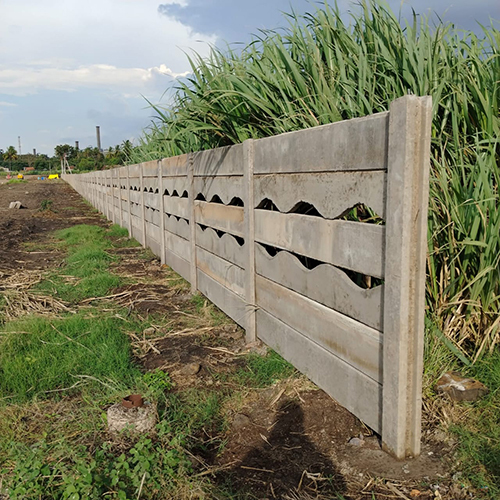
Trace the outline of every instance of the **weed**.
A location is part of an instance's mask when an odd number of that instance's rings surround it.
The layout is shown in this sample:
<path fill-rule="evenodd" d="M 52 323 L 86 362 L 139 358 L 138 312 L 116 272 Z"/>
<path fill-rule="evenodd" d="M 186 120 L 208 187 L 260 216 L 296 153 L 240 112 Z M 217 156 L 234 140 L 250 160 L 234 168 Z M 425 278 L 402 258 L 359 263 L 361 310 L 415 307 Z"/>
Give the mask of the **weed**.
<path fill-rule="evenodd" d="M 70 303 L 75 303 L 87 298 L 104 296 L 121 283 L 120 278 L 108 271 L 109 265 L 116 258 L 106 251 L 111 245 L 105 229 L 96 226 L 80 225 L 56 232 L 56 236 L 61 240 L 59 246 L 65 248 L 68 254 L 65 260 L 66 265 L 62 273 L 53 273 L 34 288 L 39 291 L 53 294 Z"/>
<path fill-rule="evenodd" d="M 40 206 L 40 210 L 44 211 L 48 210 L 52 210 L 51 209 L 53 203 L 53 200 L 45 199 L 43 201 L 42 199 Z"/>
<path fill-rule="evenodd" d="M 28 182 L 26 180 L 18 179 L 12 179 L 6 182 L 8 183 L 5 183 L 9 185 L 16 184 L 23 184 Z"/>
<path fill-rule="evenodd" d="M 495 499 L 500 498 L 500 351 L 497 350 L 493 355 L 470 368 L 469 374 L 486 384 L 490 389 L 490 393 L 480 401 L 476 403 L 461 403 L 466 407 L 471 410 L 468 414 L 468 418 L 461 423 L 452 425 L 450 430 L 456 435 L 459 441 L 458 449 L 462 471 L 466 479 L 476 488 L 483 492 L 488 498 Z"/>
<path fill-rule="evenodd" d="M 199 293 L 196 293 L 191 299 L 191 301 L 195 307 L 195 310 L 198 315 L 202 314 L 209 321 L 212 326 L 219 326 L 227 323 L 231 321 L 227 315 L 207 299 L 206 297 Z"/>
<path fill-rule="evenodd" d="M 127 237 L 128 239 L 129 234 L 127 229 L 122 227 L 121 226 L 117 224 L 113 224 L 111 227 L 107 232 L 108 236 L 115 238 L 122 238 Z"/>
<path fill-rule="evenodd" d="M 34 317 L 7 323 L 2 329 L 2 335 L 0 355 L 0 398 L 8 397 L 10 402 L 19 402 L 46 397 L 50 394 L 79 392 L 85 389 L 105 393 L 110 391 L 115 392 L 131 386 L 137 378 L 140 372 L 132 365 L 130 345 L 126 336 L 121 330 L 120 319 L 109 317 L 85 318 L 81 313 L 58 319 L 49 319 Z"/>
<path fill-rule="evenodd" d="M 294 367 L 273 350 L 269 350 L 266 356 L 262 356 L 258 354 L 252 353 L 244 358 L 245 365 L 236 372 L 234 376 L 235 380 L 241 385 L 247 387 L 265 387 L 273 384 L 277 381 L 292 376 L 296 371 Z"/>
<path fill-rule="evenodd" d="M 64 442 L 47 443 L 44 439 L 35 446 L 30 447 L 17 443 L 9 450 L 10 462 L 13 466 L 7 482 L 7 490 L 12 500 L 46 498 L 58 498 L 75 500 L 83 498 L 110 498 L 120 500 L 139 497 L 146 499 L 172 498 L 166 490 L 172 490 L 179 478 L 189 469 L 190 465 L 178 439 L 165 439 L 154 442 L 149 438 L 141 437 L 132 447 L 125 452 L 120 453 L 108 443 L 101 444 L 91 456 L 85 446 L 68 447 Z M 6 473 L 5 466 L 0 468 L 0 472 Z"/>
<path fill-rule="evenodd" d="M 175 386 L 171 379 L 168 373 L 158 369 L 153 371 L 147 372 L 142 376 L 142 382 L 147 388 L 145 395 L 146 397 L 150 397 L 157 400 L 163 397 L 165 392 L 170 390 Z"/>

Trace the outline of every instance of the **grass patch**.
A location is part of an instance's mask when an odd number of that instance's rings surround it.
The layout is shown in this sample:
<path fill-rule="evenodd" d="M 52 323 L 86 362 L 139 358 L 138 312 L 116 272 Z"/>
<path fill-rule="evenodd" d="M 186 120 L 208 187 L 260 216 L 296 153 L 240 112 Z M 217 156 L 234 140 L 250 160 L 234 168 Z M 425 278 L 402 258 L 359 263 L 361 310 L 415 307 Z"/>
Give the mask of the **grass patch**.
<path fill-rule="evenodd" d="M 107 251 L 112 245 L 108 237 L 108 233 L 104 228 L 90 225 L 79 225 L 56 232 L 56 237 L 61 241 L 57 246 L 66 250 L 67 254 L 62 272 L 53 273 L 35 287 L 38 291 L 55 295 L 70 303 L 76 303 L 84 299 L 95 297 L 100 297 L 108 295 L 110 291 L 121 283 L 120 278 L 108 271 L 109 266 L 116 258 Z"/>
<path fill-rule="evenodd" d="M 12 179 L 6 182 L 7 185 L 18 184 L 23 184 L 28 182 L 26 180 L 18 179 Z"/>
<path fill-rule="evenodd" d="M 500 351 L 497 350 L 493 355 L 482 361 L 469 370 L 468 375 L 472 376 L 484 383 L 490 388 L 490 393 L 483 399 L 475 403 L 460 403 L 469 411 L 465 420 L 458 424 L 453 424 L 450 429 L 458 439 L 459 443 L 458 448 L 461 469 L 464 479 L 470 482 L 473 487 L 484 493 L 485 497 L 493 499 L 500 498 Z"/>
<path fill-rule="evenodd" d="M 296 369 L 292 365 L 273 350 L 269 350 L 266 356 L 262 356 L 258 354 L 252 353 L 244 358 L 245 365 L 237 371 L 234 376 L 236 382 L 243 386 L 248 387 L 262 388 L 272 385 L 279 380 L 287 378 L 296 373 Z"/>
<path fill-rule="evenodd" d="M 129 234 L 127 229 L 122 227 L 121 226 L 117 224 L 113 224 L 107 233 L 109 237 L 120 238 L 127 237 L 128 239 Z"/>
<path fill-rule="evenodd" d="M 168 397 L 168 411 L 163 415 L 162 424 L 164 431 L 183 436 L 193 435 L 202 430 L 212 431 L 222 429 L 223 422 L 221 411 L 223 397 L 222 393 L 216 392 L 210 392 L 200 389 L 189 389 L 181 393 L 171 394 Z"/>
<path fill-rule="evenodd" d="M 129 233 L 127 229 L 122 227 L 114 223 L 107 232 L 107 236 L 111 239 L 112 245 L 115 248 L 129 248 L 140 247 L 141 245 L 138 241 L 131 237 L 129 237 Z"/>
<path fill-rule="evenodd" d="M 440 424 L 445 430 L 452 433 L 457 441 L 457 455 L 458 463 L 457 470 L 461 473 L 458 481 L 481 494 L 478 498 L 500 499 L 500 351 L 496 350 L 493 354 L 471 365 L 463 355 L 444 335 L 436 325 L 436 321 L 428 317 L 426 323 L 424 361 L 423 394 L 431 409 L 428 417 L 433 420 L 432 427 Z M 476 402 L 451 402 L 435 394 L 433 387 L 438 379 L 445 373 L 456 369 L 465 376 L 473 377 L 485 384 L 491 390 L 487 396 Z"/>
<path fill-rule="evenodd" d="M 53 203 L 53 200 L 48 199 L 44 199 L 43 201 L 42 199 L 40 206 L 40 210 L 44 211 L 48 210 L 52 210 L 51 209 Z"/>
<path fill-rule="evenodd" d="M 31 400 L 43 398 L 55 391 L 70 394 L 84 390 L 96 392 L 115 391 L 132 386 L 139 374 L 138 369 L 131 363 L 131 351 L 127 336 L 122 331 L 122 320 L 111 317 L 101 317 L 85 318 L 81 313 L 59 319 L 49 319 L 34 317 L 7 323 L 2 329 L 2 336 L 0 358 L 0 394 L 10 402 L 20 403 Z"/>

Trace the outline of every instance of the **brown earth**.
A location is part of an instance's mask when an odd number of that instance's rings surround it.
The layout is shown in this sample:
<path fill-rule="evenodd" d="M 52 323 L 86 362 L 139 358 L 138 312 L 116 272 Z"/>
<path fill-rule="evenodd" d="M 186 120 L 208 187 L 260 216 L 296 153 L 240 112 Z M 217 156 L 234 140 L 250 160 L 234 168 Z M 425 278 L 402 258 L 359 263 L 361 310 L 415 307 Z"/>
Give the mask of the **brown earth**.
<path fill-rule="evenodd" d="M 13 269 L 41 269 L 58 264 L 61 260 L 61 254 L 55 251 L 47 252 L 43 250 L 43 244 L 47 243 L 53 231 L 81 223 L 96 224 L 102 224 L 102 219 L 72 188 L 61 180 L 41 181 L 30 179 L 20 183 L 10 184 L 4 183 L 0 187 L 0 270 Z M 21 201 L 23 208 L 18 210 L 9 208 L 9 204 L 14 201 Z M 42 202 L 50 203 L 50 210 L 42 210 Z M 27 251 L 30 245 L 34 251 Z"/>
<path fill-rule="evenodd" d="M 349 499 L 430 498 L 457 499 L 466 498 L 466 493 L 453 485 L 449 475 L 453 444 L 428 424 L 422 454 L 419 458 L 398 461 L 382 451 L 377 437 L 353 415 L 303 377 L 281 381 L 268 389 L 251 389 L 238 409 L 229 412 L 231 424 L 225 432 L 205 430 L 205 444 L 216 440 L 227 443 L 223 448 L 206 446 L 193 456 L 193 462 L 199 473 L 211 477 L 218 485 L 230 485 L 234 492 L 251 492 L 252 498 L 335 498 L 338 493 Z M 243 331 L 228 320 L 217 326 L 203 326 L 203 316 L 209 309 L 195 307 L 185 288 L 172 285 L 178 279 L 166 271 L 154 256 L 144 260 L 142 247 L 115 249 L 122 259 L 114 267 L 114 272 L 133 278 L 136 283 L 117 288 L 109 299 L 127 306 L 141 317 L 168 315 L 176 329 L 149 328 L 142 338 L 132 339 L 135 354 L 146 370 L 161 368 L 167 370 L 176 384 L 177 392 L 193 387 L 230 391 L 232 386 L 222 377 L 241 368 L 242 355 L 249 350 L 265 352 L 262 346 L 245 346 Z M 44 245 L 50 241 L 52 231 L 82 223 L 104 225 L 109 224 L 63 181 L 41 181 L 29 179 L 26 183 L 0 185 L 0 279 L 20 270 L 48 270 L 62 263 L 63 255 L 56 251 L 44 251 Z M 10 201 L 20 201 L 26 208 L 18 210 L 7 209 Z M 49 210 L 41 210 L 43 200 L 53 201 Z M 349 444 L 350 438 L 358 438 L 359 447 Z"/>

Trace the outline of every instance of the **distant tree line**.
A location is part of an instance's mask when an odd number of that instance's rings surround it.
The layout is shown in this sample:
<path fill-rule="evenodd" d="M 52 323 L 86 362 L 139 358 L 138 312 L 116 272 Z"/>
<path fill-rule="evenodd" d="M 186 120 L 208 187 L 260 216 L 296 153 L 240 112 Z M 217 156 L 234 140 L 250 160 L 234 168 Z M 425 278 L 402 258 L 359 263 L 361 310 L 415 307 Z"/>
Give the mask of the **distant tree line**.
<path fill-rule="evenodd" d="M 19 154 L 14 146 L 9 146 L 5 151 L 0 148 L 0 168 L 6 168 L 13 172 L 23 171 L 28 168 L 33 168 L 36 173 L 40 172 L 55 171 L 60 169 L 61 161 L 65 155 L 68 163 L 75 171 L 82 172 L 96 170 L 101 170 L 107 167 L 126 164 L 133 150 L 133 145 L 130 140 L 126 140 L 122 144 L 111 147 L 107 150 L 103 152 L 97 148 L 91 147 L 80 149 L 67 144 L 57 145 L 54 151 L 54 156 L 50 157 L 45 154 Z"/>

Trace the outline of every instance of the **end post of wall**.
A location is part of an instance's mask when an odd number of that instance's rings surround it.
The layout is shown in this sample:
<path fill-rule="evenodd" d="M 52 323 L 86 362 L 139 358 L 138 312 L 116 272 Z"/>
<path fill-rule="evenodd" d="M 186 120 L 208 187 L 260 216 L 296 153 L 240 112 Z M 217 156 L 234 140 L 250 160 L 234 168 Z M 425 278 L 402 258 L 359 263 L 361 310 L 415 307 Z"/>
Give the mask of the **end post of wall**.
<path fill-rule="evenodd" d="M 159 202 L 159 206 L 160 218 L 159 222 L 160 226 L 160 254 L 161 252 L 160 261 L 163 266 L 165 263 L 165 254 L 166 250 L 165 239 L 165 220 L 164 199 L 163 176 L 162 160 L 158 160 L 158 182 Z"/>
<path fill-rule="evenodd" d="M 382 438 L 385 449 L 399 458 L 418 455 L 420 450 L 424 323 L 428 196 L 429 184 L 432 101 L 430 97 L 405 96 L 393 102 L 390 108 L 389 127 L 385 262 L 384 338 L 383 345 Z"/>

